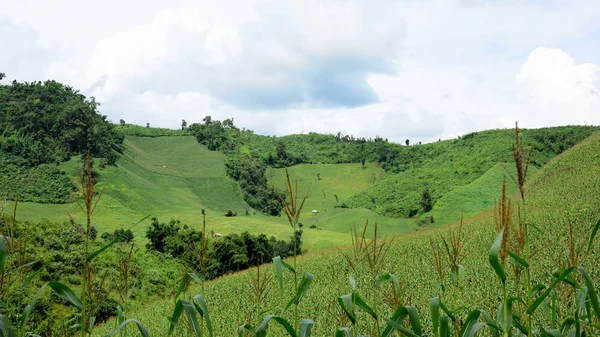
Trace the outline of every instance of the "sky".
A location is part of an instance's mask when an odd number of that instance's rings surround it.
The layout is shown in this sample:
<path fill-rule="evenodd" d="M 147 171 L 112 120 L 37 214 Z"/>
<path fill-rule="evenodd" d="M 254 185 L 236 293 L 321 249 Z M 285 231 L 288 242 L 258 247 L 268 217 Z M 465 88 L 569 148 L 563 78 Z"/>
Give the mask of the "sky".
<path fill-rule="evenodd" d="M 513 127 L 516 120 L 524 128 L 579 124 L 600 125 L 600 0 L 547 1 L 543 0 L 480 0 L 262 1 L 108 0 L 102 1 L 72 0 L 0 0 L 0 71 L 8 76 L 2 83 L 53 79 L 73 87 L 101 102 L 100 112 L 116 123 L 121 119 L 133 124 L 178 128 L 184 118 L 188 124 L 199 122 L 208 114 L 214 119 L 234 118 L 235 125 L 267 136 L 314 132 L 347 134 L 368 138 L 378 136 L 394 141 L 429 142 L 487 129 Z"/>

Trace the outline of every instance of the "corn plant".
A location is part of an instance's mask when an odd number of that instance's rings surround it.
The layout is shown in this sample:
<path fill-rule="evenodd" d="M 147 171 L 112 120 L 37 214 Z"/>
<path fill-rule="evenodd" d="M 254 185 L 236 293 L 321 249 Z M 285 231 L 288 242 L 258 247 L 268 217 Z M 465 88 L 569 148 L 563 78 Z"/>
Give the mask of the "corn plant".
<path fill-rule="evenodd" d="M 294 279 L 294 289 L 296 289 L 296 294 L 286 307 L 286 311 L 293 303 L 294 307 L 294 326 L 298 328 L 298 316 L 297 307 L 300 300 L 304 295 L 315 276 L 309 273 L 305 273 L 300 283 L 298 283 L 297 264 L 297 254 L 298 256 L 297 246 L 296 233 L 301 213 L 310 190 L 309 186 L 299 206 L 297 201 L 298 195 L 298 181 L 295 182 L 295 188 L 293 190 L 288 170 L 286 168 L 286 192 L 287 200 L 275 191 L 281 202 L 289 224 L 293 231 L 293 267 L 283 262 L 280 256 L 273 259 L 281 292 L 283 292 L 283 267 L 292 272 Z"/>

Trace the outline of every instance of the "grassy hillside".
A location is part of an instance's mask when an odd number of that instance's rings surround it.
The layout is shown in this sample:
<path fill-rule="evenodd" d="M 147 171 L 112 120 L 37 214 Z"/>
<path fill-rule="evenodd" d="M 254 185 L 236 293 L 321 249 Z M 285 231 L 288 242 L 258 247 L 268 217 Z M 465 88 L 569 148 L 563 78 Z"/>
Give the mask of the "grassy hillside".
<path fill-rule="evenodd" d="M 137 125 L 131 124 L 127 124 L 123 125 L 119 124 L 114 125 L 116 131 L 125 136 L 148 137 L 178 136 L 183 136 L 188 134 L 187 130 L 175 129 L 162 128 L 150 127 L 145 127 Z"/>
<path fill-rule="evenodd" d="M 530 233 L 532 248 L 536 253 L 530 260 L 533 282 L 548 284 L 553 280 L 549 272 L 556 266 L 566 266 L 569 257 L 568 224 L 572 224 L 577 247 L 586 245 L 590 230 L 600 217 L 600 135 L 594 135 L 549 163 L 530 178 L 526 188 L 526 202 L 523 206 L 515 197 L 512 205 L 521 207 L 522 217 L 535 227 Z M 496 235 L 493 212 L 485 212 L 465 223 L 462 234 L 466 241 L 463 259 L 464 273 L 457 283 L 451 281 L 446 268 L 441 281 L 435 271 L 429 238 L 439 241 L 439 236 L 447 236 L 458 231 L 457 226 L 400 237 L 394 241 L 388 255 L 377 269 L 377 274 L 394 273 L 400 281 L 402 296 L 396 304 L 413 304 L 424 318 L 428 309 L 428 299 L 439 294 L 438 284 L 443 281 L 445 288 L 442 297 L 450 309 L 466 307 L 458 312 L 462 321 L 470 309 L 485 308 L 494 318 L 501 295 L 501 287 L 488 262 L 488 251 Z M 387 286 L 379 289 L 372 286 L 375 282 L 364 263 L 355 273 L 350 271 L 343 257 L 337 251 L 304 257 L 299 260 L 300 272 L 309 271 L 316 276 L 299 308 L 299 317 L 311 317 L 317 322 L 313 330 L 313 336 L 331 336 L 335 328 L 349 324 L 335 300 L 338 296 L 351 292 L 348 276 L 353 276 L 357 282 L 357 292 L 386 317 L 390 317 L 392 311 L 383 299 L 391 291 Z M 291 311 L 281 313 L 277 308 L 283 307 L 292 294 L 290 277 L 286 278 L 285 295 L 279 295 L 275 278 L 268 279 L 266 299 L 257 306 L 252 305 L 250 272 L 245 272 L 207 283 L 204 290 L 217 336 L 235 336 L 238 326 L 246 323 L 259 324 L 264 315 L 263 310 L 275 312 L 291 320 Z M 147 326 L 153 335 L 163 335 L 167 325 L 165 317 L 171 314 L 173 307 L 171 299 L 154 303 L 130 312 L 129 317 L 137 317 Z M 597 240 L 589 257 L 581 261 L 596 282 L 600 279 L 600 266 L 597 257 L 600 252 L 600 247 Z M 571 313 L 565 304 L 571 293 L 566 287 L 557 292 L 560 322 Z M 110 324 L 96 331 L 99 335 L 108 331 L 114 326 Z M 272 267 L 265 267 L 263 274 L 269 275 Z M 359 314 L 361 322 L 369 320 L 363 314 Z M 278 327 L 273 327 L 271 334 L 278 335 Z M 372 304 L 375 297 L 379 298 L 379 304 Z M 497 170 L 489 172 L 490 176 L 498 174 Z M 512 279 L 513 273 L 510 268 L 508 277 Z M 518 290 L 510 288 L 511 293 Z"/>
<path fill-rule="evenodd" d="M 435 221 L 435 225 L 443 225 L 459 221 L 462 215 L 466 218 L 474 216 L 480 212 L 493 206 L 496 201 L 500 198 L 503 179 L 506 177 L 507 181 L 506 191 L 508 195 L 513 195 L 518 189 L 516 183 L 512 180 L 511 175 L 516 177 L 516 173 L 512 164 L 504 163 L 498 163 L 480 177 L 469 184 L 457 188 L 451 191 L 438 200 L 431 211 L 423 214 L 422 217 L 433 216 Z M 530 166 L 529 175 L 533 175 L 538 169 Z"/>
<path fill-rule="evenodd" d="M 129 227 L 145 216 L 151 214 L 165 221 L 173 217 L 193 226 L 199 226 L 201 218 L 201 208 L 206 210 L 210 230 L 223 234 L 247 231 L 257 234 L 263 233 L 285 239 L 291 235 L 285 217 L 267 217 L 251 209 L 242 199 L 241 191 L 236 183 L 225 175 L 224 156 L 221 152 L 208 150 L 191 136 L 171 137 L 142 137 L 126 136 L 124 144 L 124 155 L 118 159 L 117 166 L 108 166 L 98 172 L 99 190 L 104 187 L 104 192 L 93 217 L 93 222 L 100 232 Z M 346 244 L 350 227 L 355 223 L 360 224 L 367 220 L 378 221 L 389 236 L 411 231 L 415 224 L 411 221 L 403 223 L 397 219 L 386 218 L 364 209 L 334 209 L 335 201 L 333 194 L 339 194 L 340 202 L 370 185 L 373 174 L 378 180 L 383 171 L 370 163 L 364 171 L 358 163 L 337 166 L 331 165 L 323 167 L 304 165 L 292 170 L 293 177 L 297 174 L 302 191 L 305 187 L 304 183 L 316 178 L 316 173 L 322 172 L 321 185 L 315 183 L 306 210 L 308 216 L 313 208 L 320 209 L 321 213 L 307 221 L 304 229 L 305 247 L 309 250 L 328 248 Z M 18 219 L 34 221 L 44 218 L 54 221 L 68 220 L 67 211 L 80 222 L 85 218 L 76 204 L 51 204 L 19 203 Z M 78 159 L 74 159 L 61 165 L 76 184 L 80 164 Z M 284 178 L 279 170 L 273 170 L 271 181 L 281 188 Z M 147 224 L 145 223 L 134 229 L 135 236 L 143 241 Z M 226 217 L 222 215 L 229 210 L 237 212 L 238 217 Z M 359 184 L 344 184 L 349 181 L 362 182 Z M 323 195 L 327 196 L 325 203 L 320 199 Z M 314 224 L 319 228 L 313 229 L 307 227 Z M 302 168 L 311 167 L 305 174 Z"/>
<path fill-rule="evenodd" d="M 396 174 L 389 174 L 373 186 L 347 201 L 349 207 L 365 207 L 380 214 L 397 217 L 408 217 L 420 211 L 419 201 L 423 190 L 428 189 L 435 201 L 457 188 L 473 182 L 498 163 L 508 162 L 512 160 L 511 148 L 514 137 L 514 130 L 490 130 L 469 134 L 457 139 L 436 142 L 428 144 L 403 147 L 401 151 L 389 156 L 386 170 Z M 524 144 L 533 149 L 531 160 L 533 167 L 541 167 L 554 157 L 591 134 L 597 128 L 582 126 L 567 126 L 563 127 L 521 130 Z"/>
<path fill-rule="evenodd" d="M 311 187 L 302 219 L 306 246 L 309 250 L 329 248 L 347 243 L 353 225 L 362 225 L 367 221 L 378 224 L 380 234 L 388 237 L 413 231 L 418 227 L 416 218 L 392 218 L 378 213 L 387 214 L 379 206 L 392 205 L 397 208 L 410 203 L 417 210 L 422 189 L 429 188 L 434 196 L 441 191 L 446 191 L 428 215 L 434 216 L 435 222 L 427 227 L 442 226 L 459 219 L 462 213 L 469 216 L 489 207 L 501 192 L 496 188 L 502 181 L 503 170 L 498 164 L 481 176 L 475 178 L 474 171 L 451 180 L 443 175 L 449 170 L 465 170 L 463 163 L 473 155 L 484 157 L 483 153 L 493 148 L 490 144 L 505 144 L 496 149 L 497 153 L 480 160 L 486 163 L 494 158 L 508 156 L 499 154 L 500 149 L 511 148 L 504 136 L 495 141 L 498 131 L 490 131 L 466 138 L 479 139 L 477 143 L 452 140 L 414 147 L 415 151 L 422 151 L 418 158 L 431 158 L 417 165 L 416 169 L 388 175 L 375 163 L 366 163 L 364 169 L 360 163 L 346 164 L 302 164 L 289 168 L 292 179 L 298 181 L 300 193 Z M 127 136 L 124 143 L 124 152 L 116 166 L 108 166 L 99 171 L 99 181 L 105 190 L 93 220 L 100 233 L 128 227 L 150 213 L 162 220 L 174 218 L 193 226 L 200 224 L 201 209 L 206 209 L 211 231 L 225 234 L 247 230 L 254 234 L 265 233 L 285 240 L 289 235 L 285 217 L 267 217 L 251 209 L 242 199 L 242 194 L 237 184 L 225 174 L 225 155 L 217 151 L 209 151 L 190 136 L 166 137 L 145 137 Z M 20 203 L 19 219 L 33 221 L 43 218 L 55 221 L 67 220 L 67 210 L 79 221 L 84 216 L 75 204 L 58 205 L 53 204 Z M 284 188 L 284 170 L 269 168 L 266 178 L 280 190 Z M 76 185 L 79 167 L 77 158 L 61 165 Z M 143 240 L 147 223 L 134 229 L 135 236 Z M 239 213 L 237 217 L 223 217 L 228 210 Z M 362 198 L 370 209 L 360 207 Z M 474 144 L 481 149 L 482 153 L 473 150 Z M 356 208 L 341 208 L 348 203 Z M 509 134 L 507 129 L 499 134 Z M 470 154 L 459 152 L 465 146 L 464 150 Z M 432 185 L 430 181 L 440 182 Z"/>
<path fill-rule="evenodd" d="M 413 231 L 415 227 L 415 221 L 411 219 L 400 219 L 383 216 L 364 208 L 349 209 L 340 207 L 344 201 L 368 188 L 385 176 L 385 172 L 375 163 L 366 163 L 364 169 L 360 163 L 354 164 L 303 164 L 290 167 L 288 171 L 293 183 L 298 182 L 299 198 L 299 203 L 310 185 L 310 191 L 303 210 L 301 222 L 305 229 L 315 225 L 318 230 L 324 229 L 348 234 L 354 225 L 363 226 L 366 220 L 373 224 L 378 223 L 381 235 L 390 237 L 396 235 Z M 268 171 L 268 179 L 280 190 L 285 190 L 285 169 L 272 169 Z M 319 212 L 314 215 L 313 210 Z"/>

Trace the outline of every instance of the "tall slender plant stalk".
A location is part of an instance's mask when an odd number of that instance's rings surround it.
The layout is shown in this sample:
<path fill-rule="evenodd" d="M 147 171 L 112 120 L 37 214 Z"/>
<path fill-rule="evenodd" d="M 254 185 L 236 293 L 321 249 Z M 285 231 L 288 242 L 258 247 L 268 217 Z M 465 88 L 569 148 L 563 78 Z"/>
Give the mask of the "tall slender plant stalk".
<path fill-rule="evenodd" d="M 516 168 L 516 178 L 511 175 L 512 179 L 518 186 L 521 198 L 522 208 L 522 219 L 519 215 L 519 227 L 523 228 L 524 244 L 524 257 L 526 261 L 530 261 L 531 255 L 529 240 L 529 230 L 526 216 L 525 187 L 527 175 L 531 157 L 533 151 L 530 149 L 526 149 L 522 142 L 522 140 L 517 123 L 515 123 L 515 142 L 512 150 Z M 531 281 L 530 268 L 525 268 L 525 278 L 526 300 L 527 307 L 532 304 L 531 291 Z M 527 336 L 532 336 L 532 314 L 526 313 Z"/>
<path fill-rule="evenodd" d="M 80 332 L 82 337 L 86 335 L 91 329 L 90 322 L 91 324 L 92 278 L 90 264 L 88 257 L 90 253 L 90 246 L 89 242 L 91 230 L 91 217 L 103 193 L 104 189 L 101 190 L 94 205 L 95 185 L 92 170 L 92 158 L 89 151 L 84 162 L 81 178 L 81 184 L 83 196 L 83 204 L 77 200 L 81 210 L 86 216 L 86 226 L 84 232 L 80 226 L 76 224 L 80 232 L 84 234 L 84 258 L 82 269 L 82 286 L 81 301 L 82 303 Z"/>
<path fill-rule="evenodd" d="M 299 206 L 297 202 L 298 192 L 298 183 L 296 179 L 295 184 L 295 189 L 292 189 L 292 186 L 288 171 L 286 168 L 286 192 L 287 200 L 276 191 L 275 192 L 279 198 L 283 206 L 283 210 L 287 217 L 290 225 L 293 230 L 293 234 L 292 238 L 293 242 L 293 252 L 294 284 L 294 289 L 298 289 L 297 262 L 297 256 L 298 252 L 296 236 L 297 227 L 301 213 L 310 190 L 310 185 L 309 185 Z M 298 317 L 297 308 L 298 304 L 294 303 L 294 325 L 297 331 L 298 325 Z"/>

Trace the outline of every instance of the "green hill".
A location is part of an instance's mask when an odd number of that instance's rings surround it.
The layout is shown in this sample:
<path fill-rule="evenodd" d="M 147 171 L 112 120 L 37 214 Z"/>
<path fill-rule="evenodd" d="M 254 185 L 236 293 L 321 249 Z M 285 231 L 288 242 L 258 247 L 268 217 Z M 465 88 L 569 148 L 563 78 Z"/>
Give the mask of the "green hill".
<path fill-rule="evenodd" d="M 378 224 L 380 234 L 389 237 L 418 230 L 417 218 L 401 218 L 385 216 L 393 209 L 402 209 L 407 205 L 417 213 L 422 190 L 428 188 L 437 200 L 432 211 L 422 216 L 433 216 L 436 222 L 428 227 L 442 226 L 458 220 L 462 214 L 473 215 L 489 207 L 499 195 L 500 191 L 494 187 L 502 182 L 503 169 L 496 163 L 481 174 L 477 173 L 498 158 L 510 157 L 509 130 L 478 133 L 458 140 L 450 140 L 407 148 L 417 163 L 415 169 L 396 173 L 387 173 L 376 163 L 366 163 L 364 167 L 359 163 L 337 164 L 301 164 L 289 168 L 292 180 L 298 180 L 300 193 L 311 186 L 303 216 L 305 247 L 310 250 L 334 247 L 348 242 L 349 234 L 354 225 L 362 225 L 367 221 Z M 106 166 L 97 172 L 100 186 L 106 188 L 92 220 L 100 232 L 128 227 L 149 213 L 163 220 L 174 218 L 195 227 L 200 223 L 202 209 L 206 209 L 211 231 L 223 234 L 237 233 L 247 230 L 254 234 L 267 233 L 282 239 L 289 237 L 286 218 L 265 216 L 245 203 L 239 185 L 225 174 L 226 155 L 219 151 L 210 151 L 191 136 L 157 136 L 148 131 L 146 137 L 125 136 L 122 155 L 118 159 L 116 166 Z M 44 218 L 55 221 L 67 220 L 67 211 L 80 222 L 84 216 L 76 204 L 42 204 L 22 202 L 19 207 L 19 219 L 34 221 Z M 284 187 L 284 169 L 269 168 L 266 173 L 269 182 L 281 191 Z M 60 165 L 76 186 L 80 168 L 79 160 L 75 158 Z M 532 159 L 545 162 L 547 155 L 540 146 Z M 146 224 L 135 228 L 135 236 L 144 238 Z M 237 213 L 237 217 L 226 217 L 222 214 L 230 210 Z M 570 128 L 544 130 L 552 134 Z M 137 127 L 134 131 L 154 129 Z M 116 126 L 123 132 L 127 127 Z M 501 149 L 509 154 L 500 154 Z"/>
<path fill-rule="evenodd" d="M 520 213 L 536 229 L 530 229 L 530 241 L 535 254 L 530 261 L 534 283 L 549 284 L 553 279 L 549 273 L 554 266 L 564 266 L 570 255 L 568 236 L 569 228 L 568 224 L 572 225 L 577 244 L 585 245 L 591 228 L 600 217 L 600 135 L 596 134 L 547 164 L 544 168 L 532 175 L 526 187 L 526 202 Z M 390 318 L 392 311 L 385 297 L 389 291 L 388 287 L 377 290 L 365 264 L 358 268 L 356 274 L 350 271 L 344 258 L 337 251 L 299 258 L 299 272 L 309 271 L 316 276 L 299 308 L 299 317 L 309 317 L 317 322 L 313 330 L 313 336 L 329 336 L 338 327 L 348 324 L 335 301 L 338 296 L 352 292 L 347 276 L 353 276 L 357 282 L 356 290 L 372 305 L 375 295 L 380 297 L 378 311 Z M 464 273 L 457 284 L 452 282 L 446 269 L 442 281 L 446 285 L 443 298 L 449 309 L 466 308 L 459 313 L 462 321 L 471 309 L 483 308 L 494 316 L 502 290 L 488 262 L 488 251 L 496 235 L 493 213 L 486 212 L 464 223 L 463 238 L 466 242 L 463 254 Z M 394 241 L 386 258 L 378 268 L 378 274 L 393 273 L 398 277 L 402 295 L 399 303 L 415 305 L 421 316 L 426 317 L 428 299 L 438 294 L 440 281 L 436 273 L 429 239 L 439 240 L 439 236 L 447 236 L 458 231 L 457 225 L 445 229 L 422 232 L 401 237 Z M 251 271 L 225 277 L 204 285 L 204 294 L 217 335 L 235 335 L 238 327 L 244 323 L 259 324 L 263 317 L 256 310 L 271 309 L 291 321 L 291 311 L 280 313 L 277 308 L 283 307 L 291 295 L 291 278 L 286 278 L 286 294 L 279 295 L 276 279 L 270 278 L 266 285 L 269 290 L 257 309 L 252 303 Z M 128 315 L 142 321 L 154 335 L 161 335 L 166 327 L 166 320 L 158 318 L 170 315 L 173 309 L 172 300 L 164 300 L 132 311 Z M 593 257 L 600 253 L 597 240 L 591 254 L 581 261 L 595 281 L 600 278 L 599 260 Z M 497 167 L 458 195 L 475 195 L 476 185 L 499 174 L 501 169 Z M 569 303 L 570 291 L 556 293 L 561 312 L 567 315 L 564 303 Z M 114 325 L 109 324 L 102 329 L 97 330 L 98 334 L 108 332 Z M 279 328 L 273 327 L 273 334 L 278 336 Z M 515 213 L 519 202 L 513 198 Z M 514 275 L 510 268 L 508 278 Z M 367 321 L 366 314 L 359 319 Z M 307 221 L 304 215 L 300 221 Z"/>
<path fill-rule="evenodd" d="M 512 161 L 511 151 L 514 138 L 514 130 L 490 130 L 468 134 L 457 139 L 441 141 L 428 144 L 403 147 L 401 151 L 394 155 L 392 162 L 387 164 L 386 170 L 389 174 L 382 180 L 346 202 L 349 207 L 365 207 L 381 214 L 396 217 L 404 217 L 416 215 L 421 209 L 419 204 L 422 192 L 428 188 L 435 202 L 455 189 L 473 182 L 498 163 L 504 163 Z M 598 128 L 583 126 L 567 126 L 562 127 L 521 130 L 523 144 L 532 149 L 531 162 L 533 168 L 540 168 L 557 155 L 587 137 Z"/>
<path fill-rule="evenodd" d="M 125 136 L 123 156 L 118 159 L 116 166 L 108 166 L 98 171 L 99 190 L 105 188 L 93 217 L 93 222 L 100 232 L 129 227 L 147 214 L 166 220 L 174 218 L 196 227 L 201 223 L 201 210 L 205 208 L 210 230 L 224 234 L 248 231 L 255 234 L 264 233 L 284 239 L 290 237 L 289 226 L 283 217 L 271 217 L 263 215 L 249 207 L 242 199 L 242 193 L 237 183 L 225 175 L 225 156 L 220 152 L 208 150 L 191 136 L 171 137 L 145 137 Z M 354 223 L 361 224 L 367 219 L 380 222 L 389 236 L 410 231 L 414 227 L 412 221 L 398 227 L 400 221 L 378 215 L 366 209 L 334 209 L 335 201 L 333 194 L 338 193 L 340 198 L 347 198 L 367 187 L 373 174 L 380 175 L 384 171 L 371 164 L 364 171 L 359 164 L 346 164 L 341 166 L 331 165 L 322 170 L 322 187 L 315 187 L 311 195 L 320 196 L 324 194 L 331 196 L 326 203 L 327 212 L 311 198 L 305 210 L 308 215 L 313 208 L 324 210 L 307 223 L 304 233 L 305 248 L 311 250 L 334 247 L 347 242 L 349 230 Z M 35 221 L 44 218 L 54 221 L 68 220 L 67 211 L 78 221 L 83 221 L 83 214 L 76 204 L 43 204 L 20 202 L 17 217 L 22 220 Z M 75 158 L 61 166 L 76 184 L 79 168 L 79 160 Z M 284 181 L 280 171 L 273 170 L 273 182 L 280 187 Z M 145 233 L 145 224 L 135 228 L 134 235 L 143 240 Z M 298 179 L 308 181 L 308 176 L 314 174 L 309 170 L 305 175 L 293 169 L 294 174 L 298 173 Z M 344 181 L 361 180 L 363 184 L 344 187 Z M 226 218 L 223 214 L 229 210 L 236 212 L 239 216 Z M 317 225 L 317 229 L 307 228 L 313 224 Z"/>
<path fill-rule="evenodd" d="M 297 180 L 299 193 L 299 203 L 304 195 L 303 191 L 310 189 L 302 214 L 302 223 L 304 227 L 330 230 L 346 234 L 350 232 L 354 225 L 361 227 L 367 220 L 371 223 L 378 223 L 382 235 L 390 237 L 400 234 L 409 232 L 414 230 L 415 226 L 413 219 L 402 219 L 386 217 L 364 208 L 349 209 L 340 207 L 344 201 L 370 187 L 385 176 L 385 172 L 375 163 L 366 163 L 364 168 L 359 162 L 355 164 L 303 164 L 294 166 L 288 169 L 293 185 Z M 278 189 L 285 190 L 285 169 L 273 169 L 268 172 L 269 179 Z M 314 209 L 318 213 L 313 213 Z"/>
<path fill-rule="evenodd" d="M 423 214 L 422 217 L 433 216 L 436 225 L 443 225 L 459 221 L 462 215 L 466 218 L 474 216 L 480 212 L 493 206 L 496 201 L 500 198 L 500 193 L 503 180 L 506 176 L 507 182 L 506 190 L 508 195 L 512 195 L 518 190 L 517 186 L 510 176 L 517 176 L 513 165 L 498 163 L 481 176 L 469 184 L 454 189 L 439 199 L 435 204 L 431 211 Z M 530 176 L 539 170 L 534 167 L 530 167 L 529 172 Z"/>

